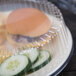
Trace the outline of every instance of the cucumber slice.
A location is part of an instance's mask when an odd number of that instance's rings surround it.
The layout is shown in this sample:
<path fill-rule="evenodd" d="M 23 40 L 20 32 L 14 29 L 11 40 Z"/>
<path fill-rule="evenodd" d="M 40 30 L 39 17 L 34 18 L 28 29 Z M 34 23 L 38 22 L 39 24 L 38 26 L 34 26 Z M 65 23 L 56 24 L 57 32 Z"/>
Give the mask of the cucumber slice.
<path fill-rule="evenodd" d="M 31 48 L 23 50 L 23 52 L 20 52 L 20 54 L 28 56 L 31 61 L 32 65 L 33 64 L 37 61 L 40 54 L 39 50 L 36 48 Z"/>
<path fill-rule="evenodd" d="M 16 55 L 12 56 L 3 62 L 0 66 L 0 76 L 22 76 L 24 74 L 30 69 L 31 65 L 30 61 L 27 56 L 21 55 Z"/>
<path fill-rule="evenodd" d="M 38 60 L 34 65 L 33 63 L 31 70 L 28 72 L 33 72 L 41 68 L 46 65 L 46 64 L 50 62 L 51 58 L 51 57 L 48 51 L 43 51 L 45 50 L 41 51 L 40 52 L 40 56 Z"/>

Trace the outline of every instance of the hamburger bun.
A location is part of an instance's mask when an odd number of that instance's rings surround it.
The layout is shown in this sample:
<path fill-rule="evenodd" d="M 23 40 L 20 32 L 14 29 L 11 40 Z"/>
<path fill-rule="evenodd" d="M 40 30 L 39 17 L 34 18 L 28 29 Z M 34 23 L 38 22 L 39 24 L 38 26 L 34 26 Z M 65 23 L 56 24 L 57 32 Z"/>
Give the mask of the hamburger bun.
<path fill-rule="evenodd" d="M 21 8 L 19 9 L 14 11 L 10 13 L 10 14 L 7 19 L 6 26 L 7 32 L 11 34 L 18 35 L 27 36 L 32 37 L 36 37 L 44 34 L 47 33 L 50 28 L 51 23 L 50 22 L 50 21 L 46 15 L 40 11 L 34 8 Z"/>
<path fill-rule="evenodd" d="M 5 32 L 0 32 L 0 46 L 3 45 L 6 39 L 6 36 Z"/>

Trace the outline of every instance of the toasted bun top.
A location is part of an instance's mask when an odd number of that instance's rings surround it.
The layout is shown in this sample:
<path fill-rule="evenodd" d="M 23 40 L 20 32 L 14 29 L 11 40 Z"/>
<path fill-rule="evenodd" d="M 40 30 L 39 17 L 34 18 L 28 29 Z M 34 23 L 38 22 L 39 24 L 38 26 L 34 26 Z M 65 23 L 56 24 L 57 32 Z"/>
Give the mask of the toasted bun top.
<path fill-rule="evenodd" d="M 15 34 L 27 36 L 34 37 L 42 35 L 46 33 L 47 33 L 50 28 L 50 21 L 46 15 L 38 10 L 34 8 L 22 8 L 14 11 L 9 15 L 6 23 L 6 27 L 7 31 L 11 34 Z"/>

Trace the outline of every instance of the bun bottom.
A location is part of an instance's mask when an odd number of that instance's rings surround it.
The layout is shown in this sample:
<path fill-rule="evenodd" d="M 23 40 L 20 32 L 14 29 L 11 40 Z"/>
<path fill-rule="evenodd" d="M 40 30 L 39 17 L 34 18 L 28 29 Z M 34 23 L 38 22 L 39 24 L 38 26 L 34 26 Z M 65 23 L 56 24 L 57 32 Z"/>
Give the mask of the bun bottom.
<path fill-rule="evenodd" d="M 5 29 L 0 29 L 0 46 L 3 45 L 6 39 L 6 34 L 4 30 Z"/>

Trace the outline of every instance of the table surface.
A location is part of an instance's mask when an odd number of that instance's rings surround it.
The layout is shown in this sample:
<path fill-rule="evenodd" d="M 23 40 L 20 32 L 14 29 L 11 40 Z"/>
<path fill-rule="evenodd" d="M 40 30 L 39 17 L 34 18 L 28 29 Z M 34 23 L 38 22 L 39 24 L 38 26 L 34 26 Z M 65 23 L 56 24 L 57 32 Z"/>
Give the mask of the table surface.
<path fill-rule="evenodd" d="M 74 42 L 74 52 L 72 57 L 70 61 L 66 67 L 58 76 L 76 76 L 76 15 L 75 15 L 72 13 L 66 10 L 64 10 L 60 8 L 59 8 L 61 11 L 63 15 L 64 19 L 64 20 L 66 24 L 70 30 L 72 34 Z"/>

